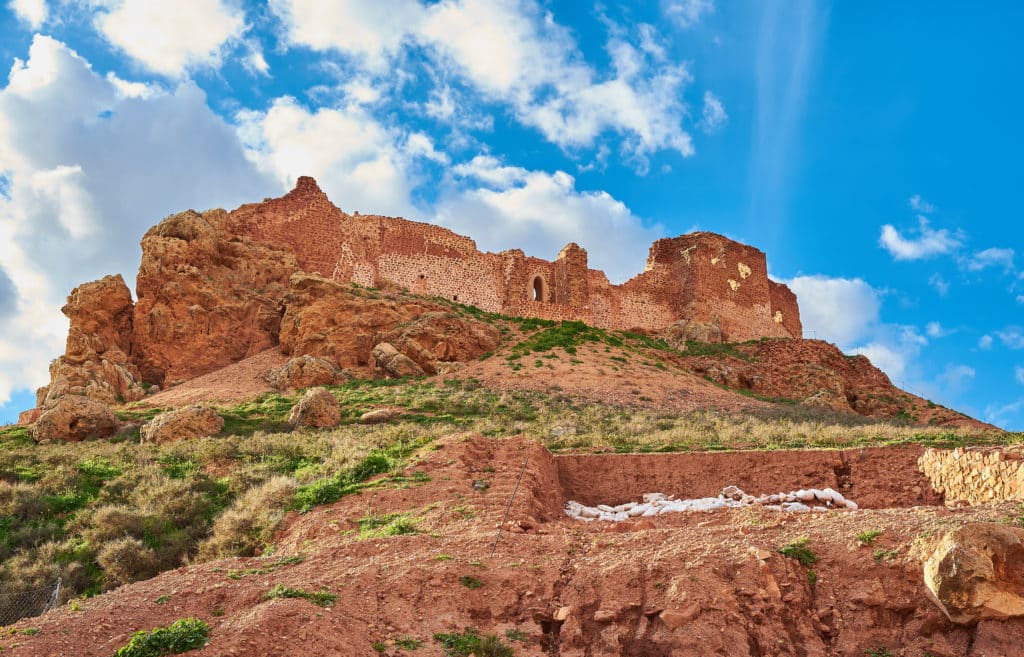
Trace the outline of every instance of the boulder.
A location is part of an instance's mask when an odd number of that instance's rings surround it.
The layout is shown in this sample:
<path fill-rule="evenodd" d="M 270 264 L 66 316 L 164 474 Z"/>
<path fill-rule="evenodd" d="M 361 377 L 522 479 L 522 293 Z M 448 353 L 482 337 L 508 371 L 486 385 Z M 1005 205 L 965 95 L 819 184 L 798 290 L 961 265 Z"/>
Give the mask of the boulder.
<path fill-rule="evenodd" d="M 718 323 L 704 323 L 695 321 L 681 320 L 670 325 L 662 331 L 660 337 L 672 347 L 684 350 L 688 341 L 711 343 L 719 343 L 723 341 L 721 328 Z"/>
<path fill-rule="evenodd" d="M 390 377 L 399 378 L 411 376 L 422 376 L 426 373 L 419 365 L 407 356 L 398 351 L 394 346 L 387 342 L 383 342 L 376 345 L 372 351 L 372 356 L 377 367 Z"/>
<path fill-rule="evenodd" d="M 192 405 L 159 414 L 143 426 L 140 431 L 142 440 L 147 442 L 164 443 L 201 438 L 211 436 L 221 431 L 224 425 L 224 420 L 213 408 Z"/>
<path fill-rule="evenodd" d="M 995 523 L 971 523 L 946 535 L 924 564 L 924 580 L 930 595 L 953 623 L 967 624 L 983 620 L 1003 620 L 1024 615 L 1024 529 Z"/>
<path fill-rule="evenodd" d="M 369 411 L 362 414 L 359 419 L 360 423 L 365 424 L 373 424 L 389 422 L 399 417 L 403 414 L 399 409 L 389 408 L 382 408 Z"/>
<path fill-rule="evenodd" d="M 390 331 L 381 336 L 381 341 L 389 344 L 412 360 L 426 373 L 432 375 L 451 371 L 451 364 L 474 360 L 496 348 L 502 335 L 496 327 L 474 319 L 462 317 L 451 312 L 429 312 Z"/>
<path fill-rule="evenodd" d="M 110 407 L 81 395 L 65 395 L 54 402 L 52 406 L 42 412 L 31 428 L 31 434 L 36 441 L 61 439 L 59 440 L 78 441 L 88 438 L 112 436 L 118 430 L 118 421 Z"/>
<path fill-rule="evenodd" d="M 344 381 L 348 377 L 329 360 L 309 355 L 304 355 L 290 359 L 280 368 L 270 373 L 269 381 L 272 386 L 280 392 L 326 385 L 334 385 Z"/>
<path fill-rule="evenodd" d="M 33 408 L 19 413 L 17 425 L 22 426 L 28 426 L 37 421 L 43 412 L 41 408 Z"/>
<path fill-rule="evenodd" d="M 336 426 L 340 421 L 340 405 L 337 399 L 326 388 L 319 387 L 308 390 L 300 400 L 291 410 L 288 422 L 295 426 L 302 426 L 322 428 Z"/>

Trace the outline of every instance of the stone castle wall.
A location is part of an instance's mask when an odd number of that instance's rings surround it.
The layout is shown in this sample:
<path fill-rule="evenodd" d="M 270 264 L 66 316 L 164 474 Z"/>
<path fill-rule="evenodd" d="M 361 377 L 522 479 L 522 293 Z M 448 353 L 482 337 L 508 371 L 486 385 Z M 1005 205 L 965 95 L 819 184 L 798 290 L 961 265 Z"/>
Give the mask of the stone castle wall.
<path fill-rule="evenodd" d="M 769 279 L 764 252 L 711 233 L 696 233 L 653 243 L 645 271 L 621 285 L 612 285 L 601 271 L 589 269 L 586 252 L 576 244 L 567 245 L 553 262 L 525 255 L 520 249 L 491 254 L 479 251 L 473 240 L 438 226 L 376 215 L 349 215 L 336 208 L 311 178 L 302 177 L 293 191 L 281 198 L 244 206 L 230 213 L 233 233 L 286 248 L 294 254 L 302 270 L 332 278 L 376 287 L 390 282 L 418 294 L 438 296 L 508 315 L 581 320 L 603 328 L 657 330 L 682 319 L 721 325 L 724 340 L 746 340 L 766 337 L 802 337 L 796 296 L 785 286 Z"/>

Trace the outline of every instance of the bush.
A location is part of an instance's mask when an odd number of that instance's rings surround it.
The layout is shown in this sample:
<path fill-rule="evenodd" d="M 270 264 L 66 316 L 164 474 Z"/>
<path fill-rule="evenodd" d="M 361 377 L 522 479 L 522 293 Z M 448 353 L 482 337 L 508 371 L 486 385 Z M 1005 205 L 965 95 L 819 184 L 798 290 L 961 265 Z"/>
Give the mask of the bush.
<path fill-rule="evenodd" d="M 210 559 L 231 556 L 252 556 L 269 542 L 294 497 L 297 486 L 295 481 L 289 477 L 277 476 L 248 491 L 236 500 L 233 505 L 214 521 L 211 536 L 200 545 L 198 555 L 200 559 Z"/>
<path fill-rule="evenodd" d="M 166 655 L 178 654 L 201 648 L 207 644 L 208 640 L 209 627 L 205 622 L 197 618 L 186 618 L 174 622 L 166 628 L 161 627 L 148 631 L 140 631 L 135 633 L 129 643 L 117 650 L 114 657 L 162 657 Z"/>
<path fill-rule="evenodd" d="M 161 568 L 156 554 L 139 539 L 130 537 L 124 537 L 107 543 L 101 548 L 96 557 L 96 561 L 104 571 L 104 579 L 110 586 L 118 586 L 151 577 L 160 572 Z"/>
<path fill-rule="evenodd" d="M 796 560 L 803 565 L 809 567 L 818 561 L 818 557 L 807 546 L 808 538 L 800 538 L 780 548 L 779 552 L 785 556 Z"/>
<path fill-rule="evenodd" d="M 515 654 L 512 648 L 504 644 L 497 635 L 488 635 L 480 636 L 475 628 L 467 627 L 463 633 L 436 633 L 433 638 L 441 643 L 447 657 L 467 657 L 471 655 L 478 657 L 511 657 Z"/>
<path fill-rule="evenodd" d="M 298 598 L 305 599 L 321 607 L 333 607 L 338 595 L 325 591 L 310 592 L 300 588 L 293 588 L 278 584 L 267 593 L 264 597 L 268 600 L 278 598 Z"/>

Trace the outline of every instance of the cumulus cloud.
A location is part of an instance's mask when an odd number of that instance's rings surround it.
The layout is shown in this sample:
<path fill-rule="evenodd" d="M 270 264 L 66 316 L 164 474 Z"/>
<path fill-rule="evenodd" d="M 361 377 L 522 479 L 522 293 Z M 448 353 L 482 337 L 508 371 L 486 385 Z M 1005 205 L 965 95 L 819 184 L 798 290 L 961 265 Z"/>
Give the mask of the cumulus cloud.
<path fill-rule="evenodd" d="M 913 327 L 887 324 L 877 326 L 870 342 L 853 349 L 853 353 L 867 356 L 875 366 L 882 370 L 899 386 L 907 386 L 906 379 L 910 373 L 910 367 L 927 343 L 927 339 L 918 333 Z"/>
<path fill-rule="evenodd" d="M 219 66 L 225 44 L 240 37 L 246 29 L 243 11 L 220 0 L 190 0 L 186 2 L 172 2 L 148 0 L 95 0 L 100 10 L 94 19 L 98 30 L 109 42 L 148 69 L 169 77 L 181 77 L 188 69 Z M 249 63 L 259 68 L 261 57 Z"/>
<path fill-rule="evenodd" d="M 923 216 L 918 216 L 919 226 L 916 236 L 905 236 L 893 226 L 888 224 L 883 226 L 879 242 L 896 260 L 915 260 L 952 252 L 961 245 L 960 239 L 952 234 L 946 229 L 935 230 L 931 228 L 927 219 Z"/>
<path fill-rule="evenodd" d="M 937 321 L 931 321 L 926 324 L 926 329 L 925 331 L 927 336 L 933 338 L 941 338 L 950 335 L 953 331 L 946 329 Z"/>
<path fill-rule="evenodd" d="M 700 22 L 704 15 L 713 13 L 715 6 L 712 0 L 663 0 L 662 7 L 665 15 L 681 28 L 690 28 Z"/>
<path fill-rule="evenodd" d="M 26 23 L 33 29 L 39 29 L 46 21 L 49 14 L 47 4 L 45 0 L 10 0 L 8 6 L 15 14 L 18 18 Z"/>
<path fill-rule="evenodd" d="M 868 335 L 878 322 L 881 303 L 878 291 L 861 279 L 833 278 L 820 275 L 798 276 L 786 282 L 796 294 L 800 302 L 801 318 L 805 334 L 831 341 L 844 348 L 851 348 Z"/>
<path fill-rule="evenodd" d="M 402 216 L 414 216 L 418 213 L 413 204 L 413 190 L 418 184 L 418 168 L 427 162 L 446 163 L 448 157 L 437 151 L 429 138 L 421 133 L 412 133 L 388 126 L 378 121 L 359 104 L 338 108 L 308 109 L 292 97 L 277 98 L 266 112 L 244 111 L 238 115 L 239 134 L 250 158 L 260 169 L 277 180 L 280 187 L 289 188 L 299 175 L 312 175 L 335 204 L 345 209 Z"/>
<path fill-rule="evenodd" d="M 17 307 L 18 294 L 14 284 L 10 277 L 2 267 L 0 267 L 0 323 L 14 315 Z"/>
<path fill-rule="evenodd" d="M 642 272 L 650 243 L 664 234 L 661 226 L 647 226 L 622 203 L 603 191 L 577 190 L 573 176 L 561 171 L 551 173 L 504 165 L 491 156 L 479 156 L 455 167 L 456 184 L 444 194 L 437 206 L 435 221 L 456 231 L 472 235 L 483 249 L 495 251 L 517 245 L 530 255 L 551 259 L 569 242 L 575 241 L 588 250 L 590 266 L 605 271 L 613 282 L 620 282 Z"/>
<path fill-rule="evenodd" d="M 974 272 L 981 271 L 990 267 L 1001 267 L 1006 273 L 1014 270 L 1015 251 L 1011 248 L 989 248 L 978 252 L 967 258 L 962 262 L 962 266 L 968 270 Z"/>
<path fill-rule="evenodd" d="M 984 350 L 991 349 L 994 341 L 991 335 L 985 335 L 981 336 L 978 343 L 978 347 Z"/>
<path fill-rule="evenodd" d="M 0 261 L 18 292 L 17 310 L 0 338 L 0 404 L 7 399 L 13 386 L 34 387 L 47 381 L 47 362 L 62 351 L 67 325 L 59 310 L 68 291 L 82 281 L 118 271 L 132 282 L 139 258 L 138 241 L 146 228 L 171 212 L 190 207 L 232 206 L 264 195 L 275 186 L 246 159 L 233 129 L 207 107 L 205 95 L 192 83 L 184 83 L 169 91 L 97 74 L 86 60 L 57 40 L 37 34 L 25 61 L 15 60 L 0 98 L 0 172 L 7 183 L 0 200 Z"/>
<path fill-rule="evenodd" d="M 289 44 L 342 53 L 370 71 L 383 75 L 407 48 L 418 47 L 447 80 L 457 80 L 477 91 L 485 101 L 506 104 L 517 121 L 538 131 L 548 140 L 564 148 L 592 147 L 596 139 L 607 132 L 621 135 L 623 152 L 643 171 L 648 154 L 661 150 L 673 150 L 686 157 L 693 153 L 692 138 L 681 126 L 688 110 L 682 98 L 684 88 L 691 78 L 685 66 L 662 62 L 663 52 L 649 46 L 656 43 L 648 29 L 639 31 L 637 47 L 616 29 L 605 47 L 612 62 L 610 75 L 603 76 L 586 63 L 571 32 L 559 24 L 533 0 L 447 0 L 431 3 L 414 0 L 402 0 L 397 8 L 390 4 L 347 1 L 324 4 L 308 0 L 273 0 L 270 8 L 282 19 Z M 452 116 L 443 88 L 429 108 L 433 116 Z"/>
<path fill-rule="evenodd" d="M 715 132 L 723 126 L 728 120 L 728 116 L 724 108 L 722 101 L 711 92 L 707 90 L 704 95 L 704 103 L 702 111 L 702 117 L 698 124 L 702 131 L 709 134 Z"/>

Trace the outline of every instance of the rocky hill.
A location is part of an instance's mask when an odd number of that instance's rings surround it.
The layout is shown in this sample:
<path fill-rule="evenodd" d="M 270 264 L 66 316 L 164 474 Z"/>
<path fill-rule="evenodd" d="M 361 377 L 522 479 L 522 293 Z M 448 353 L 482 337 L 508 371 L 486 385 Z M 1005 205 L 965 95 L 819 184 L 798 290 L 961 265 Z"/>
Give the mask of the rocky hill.
<path fill-rule="evenodd" d="M 0 623 L 25 617 L 0 634 L 4 655 L 168 655 L 204 646 L 201 654 L 502 655 L 935 655 L 1024 655 L 1024 542 L 1024 461 L 1015 436 L 900 390 L 863 356 L 850 357 L 824 341 L 802 339 L 797 300 L 787 288 L 768 279 L 764 253 L 713 234 L 699 233 L 655 242 L 645 271 L 619 287 L 587 266 L 585 251 L 570 243 L 552 263 L 514 252 L 480 253 L 470 238 L 402 219 L 343 213 L 306 177 L 288 195 L 235 209 L 177 213 L 145 234 L 135 300 L 120 275 L 78 286 L 63 309 L 70 320 L 67 348 L 19 426 L 0 428 Z"/>

